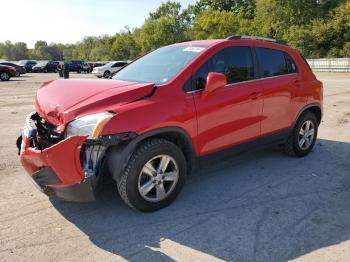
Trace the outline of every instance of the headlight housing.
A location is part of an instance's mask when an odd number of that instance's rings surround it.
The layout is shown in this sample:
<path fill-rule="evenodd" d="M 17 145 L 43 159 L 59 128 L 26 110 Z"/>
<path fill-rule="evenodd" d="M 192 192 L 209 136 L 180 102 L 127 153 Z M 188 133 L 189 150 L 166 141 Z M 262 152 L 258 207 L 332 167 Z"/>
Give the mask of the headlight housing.
<path fill-rule="evenodd" d="M 74 136 L 78 135 L 83 136 L 81 135 L 86 135 L 91 139 L 97 139 L 104 125 L 116 114 L 108 112 L 104 112 L 102 113 L 94 114 L 85 116 L 77 119 L 71 122 L 67 125 L 66 132 L 66 137 Z"/>

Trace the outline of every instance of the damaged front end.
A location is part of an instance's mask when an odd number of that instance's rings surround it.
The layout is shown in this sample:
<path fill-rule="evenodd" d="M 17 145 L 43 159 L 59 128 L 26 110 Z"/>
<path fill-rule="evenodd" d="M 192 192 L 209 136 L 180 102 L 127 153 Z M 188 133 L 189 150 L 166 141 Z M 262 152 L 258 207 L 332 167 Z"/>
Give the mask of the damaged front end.
<path fill-rule="evenodd" d="M 88 135 L 78 135 L 66 137 L 62 134 L 56 132 L 56 127 L 45 121 L 39 114 L 34 112 L 28 115 L 21 137 L 18 138 L 17 144 L 22 165 L 31 178 L 34 183 L 40 190 L 48 195 L 54 195 L 61 199 L 68 201 L 75 201 L 82 202 L 95 200 L 94 189 L 97 183 L 106 152 L 109 146 L 116 145 L 123 140 L 123 135 L 116 135 L 104 137 L 98 137 L 98 139 L 88 139 Z"/>

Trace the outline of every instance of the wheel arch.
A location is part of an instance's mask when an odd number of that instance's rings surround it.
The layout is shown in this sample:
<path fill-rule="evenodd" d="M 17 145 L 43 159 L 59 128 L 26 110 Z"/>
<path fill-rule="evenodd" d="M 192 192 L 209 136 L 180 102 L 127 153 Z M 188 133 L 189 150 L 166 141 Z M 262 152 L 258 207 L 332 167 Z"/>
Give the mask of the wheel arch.
<path fill-rule="evenodd" d="M 322 106 L 318 103 L 313 103 L 308 105 L 307 105 L 300 110 L 296 118 L 295 117 L 294 125 L 295 125 L 302 114 L 307 111 L 311 112 L 315 115 L 318 122 L 318 125 L 320 125 L 322 117 Z"/>
<path fill-rule="evenodd" d="M 128 162 L 133 153 L 138 146 L 143 142 L 149 139 L 156 138 L 162 138 L 174 143 L 180 148 L 184 155 L 186 159 L 187 167 L 189 174 L 196 165 L 195 149 L 191 139 L 188 133 L 184 129 L 177 127 L 165 127 L 146 132 L 136 137 L 129 142 L 126 146 L 122 147 L 117 146 L 113 147 L 108 150 L 107 161 L 109 169 L 110 174 L 112 175 L 113 179 L 117 181 Z"/>

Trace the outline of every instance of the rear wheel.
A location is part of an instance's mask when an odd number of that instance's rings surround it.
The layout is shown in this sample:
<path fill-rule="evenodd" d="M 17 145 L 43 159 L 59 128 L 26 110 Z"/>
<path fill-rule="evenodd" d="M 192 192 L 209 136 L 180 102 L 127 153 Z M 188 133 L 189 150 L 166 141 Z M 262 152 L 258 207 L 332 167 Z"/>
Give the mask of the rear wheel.
<path fill-rule="evenodd" d="M 3 81 L 8 81 L 11 77 L 9 73 L 7 72 L 0 72 L 0 80 Z"/>
<path fill-rule="evenodd" d="M 312 149 L 316 141 L 318 129 L 318 123 L 316 118 L 313 113 L 307 111 L 301 115 L 293 131 L 287 141 L 285 145 L 285 151 L 288 155 L 302 157 L 308 154 Z"/>
<path fill-rule="evenodd" d="M 110 71 L 105 71 L 103 75 L 104 78 L 109 78 L 110 74 L 111 74 Z"/>
<path fill-rule="evenodd" d="M 167 206 L 175 200 L 181 189 L 184 183 L 186 175 L 186 160 L 181 150 L 174 144 L 164 139 L 151 139 L 140 145 L 133 154 L 126 167 L 123 173 L 117 182 L 119 194 L 125 202 L 131 207 L 142 211 L 149 212 L 157 210 Z"/>

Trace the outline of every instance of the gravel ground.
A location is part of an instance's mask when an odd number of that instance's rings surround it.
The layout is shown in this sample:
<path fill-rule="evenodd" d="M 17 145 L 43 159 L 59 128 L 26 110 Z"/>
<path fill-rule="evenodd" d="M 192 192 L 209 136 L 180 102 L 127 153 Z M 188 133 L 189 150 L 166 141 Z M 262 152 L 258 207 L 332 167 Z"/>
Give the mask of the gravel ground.
<path fill-rule="evenodd" d="M 118 196 L 115 188 L 111 185 L 100 194 L 96 202 L 83 204 L 65 203 L 50 199 L 36 190 L 19 164 L 15 142 L 26 115 L 34 109 L 33 104 L 36 88 L 45 81 L 58 77 L 54 74 L 30 74 L 5 82 L 0 82 L 0 224 L 0 261 L 102 261 L 137 260 L 150 261 L 170 261 L 174 260 L 189 261 L 227 260 L 236 261 L 283 261 L 287 260 L 310 261 L 350 261 L 350 74 L 318 73 L 318 78 L 324 82 L 325 90 L 324 118 L 319 130 L 319 138 L 314 150 L 309 156 L 299 159 L 289 158 L 277 149 L 271 149 L 248 153 L 219 163 L 191 176 L 179 197 L 171 206 L 158 212 L 147 214 L 134 211 L 127 207 Z M 90 78 L 94 76 L 71 74 L 75 77 Z"/>

